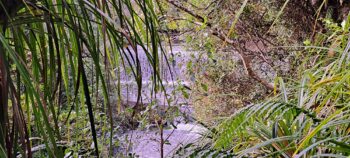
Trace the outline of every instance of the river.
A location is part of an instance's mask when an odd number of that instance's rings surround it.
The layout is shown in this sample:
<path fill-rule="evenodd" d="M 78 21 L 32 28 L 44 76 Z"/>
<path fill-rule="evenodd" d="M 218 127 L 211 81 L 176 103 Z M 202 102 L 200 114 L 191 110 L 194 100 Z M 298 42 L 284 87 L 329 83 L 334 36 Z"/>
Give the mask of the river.
<path fill-rule="evenodd" d="M 188 76 L 186 65 L 189 60 L 191 60 L 191 56 L 196 52 L 187 50 L 181 45 L 172 45 L 172 51 L 167 51 L 168 63 L 166 62 L 165 57 L 161 58 L 160 63 L 162 82 L 169 97 L 172 101 L 169 106 L 175 106 L 179 107 L 181 112 L 190 117 L 191 117 L 192 113 L 191 107 L 189 105 L 191 102 L 190 98 L 183 97 L 182 93 L 178 90 L 178 86 L 184 85 L 189 86 L 191 82 Z M 123 150 L 119 150 L 115 152 L 125 152 L 125 154 L 129 154 L 143 158 L 156 158 L 160 157 L 160 129 L 154 126 L 153 128 L 130 130 L 121 135 L 116 136 L 119 140 L 123 142 Z M 183 117 L 179 116 L 172 121 L 175 126 L 170 126 L 163 130 L 163 139 L 165 140 L 164 149 L 164 156 L 167 157 L 171 156 L 179 147 L 197 141 L 206 130 L 205 128 L 192 121 L 185 120 Z M 153 72 L 153 70 L 141 46 L 137 47 L 139 61 L 142 68 L 142 101 L 148 103 L 153 101 L 154 97 L 150 95 L 152 91 L 152 83 L 151 79 Z M 136 101 L 138 88 L 133 76 L 127 72 L 127 68 L 120 72 L 121 76 L 120 82 L 121 86 L 122 98 L 126 98 L 127 101 Z M 159 105 L 166 104 L 163 99 L 158 98 L 164 98 L 164 92 L 159 92 L 157 95 Z M 135 53 L 131 51 L 133 57 L 135 60 Z M 129 55 L 125 55 L 131 59 L 133 58 Z"/>

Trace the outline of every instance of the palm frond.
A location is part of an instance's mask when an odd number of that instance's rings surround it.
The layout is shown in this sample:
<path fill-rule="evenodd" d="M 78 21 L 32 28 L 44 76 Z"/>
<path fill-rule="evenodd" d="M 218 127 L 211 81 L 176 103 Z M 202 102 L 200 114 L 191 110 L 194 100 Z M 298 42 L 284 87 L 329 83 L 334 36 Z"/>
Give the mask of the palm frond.
<path fill-rule="evenodd" d="M 115 67 L 119 67 L 125 61 L 131 69 L 139 87 L 137 101 L 141 100 L 142 77 L 139 53 L 146 53 L 149 62 L 153 69 L 153 83 L 157 88 L 161 83 L 158 48 L 162 46 L 161 40 L 157 30 L 158 26 L 156 11 L 158 5 L 150 1 L 128 1 L 114 0 L 110 1 L 84 0 L 73 1 L 67 0 L 24 1 L 20 0 L 10 1 L 2 0 L 0 10 L 1 19 L 0 24 L 4 31 L 0 35 L 0 63 L 2 82 L 1 95 L 2 100 L 1 113 L 8 114 L 10 107 L 14 107 L 14 116 L 2 115 L 0 122 L 1 126 L 0 145 L 9 155 L 15 155 L 19 152 L 26 154 L 31 152 L 28 138 L 36 135 L 27 129 L 35 128 L 38 134 L 43 140 L 50 157 L 63 157 L 63 151 L 56 144 L 57 140 L 62 140 L 62 131 L 59 120 L 60 110 L 64 106 L 58 101 L 63 91 L 67 97 L 67 105 L 78 111 L 81 106 L 80 101 L 86 102 L 95 149 L 95 155 L 99 155 L 94 112 L 96 108 L 96 98 L 92 98 L 91 86 L 95 88 L 94 92 L 101 90 L 104 100 L 104 107 L 108 109 L 110 135 L 113 135 L 112 108 L 109 99 L 109 77 Z M 22 151 L 18 151 L 11 142 L 17 142 L 10 136 L 20 134 Z M 86 70 L 90 65 L 92 63 L 95 78 L 95 82 L 91 82 L 88 78 Z M 143 51 L 138 53 L 137 46 L 141 46 Z M 30 125 L 31 120 L 35 120 L 35 127 Z M 128 44 L 132 50 L 124 48 Z M 14 127 L 9 122 L 16 122 Z M 110 139 L 110 147 L 112 147 L 112 139 Z M 18 73 L 12 73 L 13 68 Z M 5 105 L 10 101 L 9 106 Z M 83 91 L 85 95 L 80 95 Z M 30 127 L 26 127 L 27 123 Z"/>

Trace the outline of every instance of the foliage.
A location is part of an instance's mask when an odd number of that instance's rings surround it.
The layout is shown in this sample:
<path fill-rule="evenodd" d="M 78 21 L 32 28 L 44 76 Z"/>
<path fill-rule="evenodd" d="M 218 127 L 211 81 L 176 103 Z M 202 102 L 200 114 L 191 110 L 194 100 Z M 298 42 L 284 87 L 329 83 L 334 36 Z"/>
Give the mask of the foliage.
<path fill-rule="evenodd" d="M 183 147 L 180 147 L 174 155 L 173 157 L 175 158 L 188 157 L 222 157 L 227 158 L 232 157 L 235 155 L 233 154 L 228 152 L 216 150 L 209 147 L 211 146 L 199 147 L 193 145 L 195 144 L 190 143 Z"/>
<path fill-rule="evenodd" d="M 303 39 L 311 33 L 313 22 L 308 16 L 312 14 L 303 10 L 305 3 L 285 2 L 271 0 L 267 1 L 236 1 L 232 0 L 226 1 L 201 1 L 193 0 L 184 2 L 173 0 L 168 0 L 165 23 L 171 24 L 171 28 L 179 32 L 179 39 L 185 41 L 192 48 L 199 51 L 194 57 L 190 64 L 189 75 L 193 77 L 193 84 L 191 96 L 193 99 L 193 105 L 197 119 L 210 124 L 216 123 L 218 118 L 228 116 L 241 107 L 264 99 L 274 89 L 271 84 L 276 76 L 287 76 L 292 78 L 291 74 L 296 74 L 298 64 L 291 63 L 296 60 L 295 51 L 285 47 L 277 47 L 286 45 L 291 46 L 301 44 Z M 308 20 L 300 21 L 300 17 L 307 17 Z M 202 88 L 207 87 L 207 91 Z"/>
<path fill-rule="evenodd" d="M 242 108 L 247 101 L 251 101 L 258 92 L 258 87 L 254 87 L 254 84 L 243 74 L 245 73 L 244 69 L 237 68 L 238 59 L 231 57 L 231 53 L 226 53 L 218 54 L 216 53 L 208 57 L 204 55 L 202 58 L 209 58 L 208 60 L 205 59 L 198 61 L 191 68 L 190 72 L 193 71 L 192 75 L 196 78 L 192 86 L 191 97 L 193 101 L 193 107 L 195 112 L 195 116 L 198 120 L 206 123 L 207 124 L 215 124 L 218 120 L 218 118 L 228 116 L 238 109 Z"/>
<path fill-rule="evenodd" d="M 340 157 L 350 156 L 349 133 L 349 62 L 350 58 L 349 17 L 340 25 L 350 10 L 345 1 L 309 0 L 284 1 L 272 0 L 212 0 L 163 1 L 142 0 L 0 0 L 0 119 L 0 157 L 35 157 L 124 156 L 111 153 L 121 144 L 113 138 L 125 121 L 133 126 L 136 117 L 144 128 L 148 121 L 156 124 L 161 134 L 161 157 L 168 139 L 163 137 L 163 127 L 167 121 L 172 122 L 181 113 L 178 107 L 160 108 L 155 101 L 144 107 L 141 96 L 143 76 L 139 49 L 143 51 L 152 70 L 151 81 L 152 95 L 165 90 L 161 76 L 163 67 L 161 63 L 165 55 L 166 64 L 170 67 L 163 46 L 163 39 L 159 32 L 181 34 L 177 38 L 186 42 L 192 47 L 201 52 L 187 65 L 194 82 L 193 87 L 179 86 L 172 93 L 183 92 L 185 99 L 192 98 L 197 118 L 209 124 L 217 123 L 217 118 L 234 114 L 212 129 L 212 133 L 198 144 L 189 144 L 178 151 L 179 156 L 226 157 L 319 157 L 323 156 Z M 121 76 L 123 72 L 134 77 L 137 87 L 137 100 L 134 107 L 122 104 L 121 85 Z M 267 91 L 275 95 L 259 104 L 250 104 L 261 100 L 267 96 Z M 174 99 L 164 94 L 169 105 Z M 187 89 L 193 89 L 192 94 L 188 94 Z M 113 113 L 124 115 L 115 117 Z M 303 40 L 304 46 L 299 47 Z"/>
<path fill-rule="evenodd" d="M 350 118 L 349 103 L 349 79 L 350 75 L 349 68 L 349 30 L 344 28 L 349 28 L 349 20 L 345 22 L 343 27 L 334 24 L 331 19 L 326 19 L 325 22 L 327 33 L 319 33 L 315 42 L 305 47 L 301 54 L 305 54 L 306 58 L 301 67 L 302 76 L 299 82 L 292 80 L 284 83 L 282 78 L 278 78 L 275 83 L 278 83 L 280 92 L 270 99 L 259 104 L 253 105 L 242 109 L 223 122 L 216 128 L 217 132 L 213 139 L 213 147 L 217 149 L 230 151 L 239 157 L 343 157 L 350 156 L 349 118 Z"/>
<path fill-rule="evenodd" d="M 110 89 L 110 80 L 120 80 L 120 69 L 128 65 L 140 88 L 142 79 L 141 67 L 137 53 L 138 44 L 146 54 L 154 73 L 153 78 L 154 90 L 158 92 L 160 88 L 158 46 L 161 46 L 160 37 L 157 32 L 158 23 L 155 12 L 159 6 L 152 1 L 90 0 L 35 0 L 31 1 L 13 0 L 0 0 L 0 25 L 2 29 L 0 36 L 0 64 L 1 90 L 0 97 L 1 101 L 0 138 L 1 155 L 5 152 L 8 157 L 14 157 L 18 155 L 25 157 L 32 157 L 31 149 L 44 144 L 45 149 L 41 156 L 64 157 L 64 148 L 59 147 L 57 142 L 67 140 L 69 145 L 83 148 L 80 142 L 88 139 L 93 141 L 91 146 L 94 150 L 93 155 L 111 156 L 113 144 L 112 139 L 114 125 L 113 125 L 111 105 L 109 99 Z M 109 133 L 108 147 L 105 143 L 102 147 L 98 137 L 100 132 Z M 101 148 L 109 148 L 109 153 L 99 154 Z M 106 112 L 108 117 L 101 115 L 96 114 Z M 39 141 L 32 141 L 34 137 L 39 137 Z M 98 101 L 103 96 L 102 103 Z M 126 50 L 125 45 L 130 45 Z M 93 75 L 89 78 L 90 71 Z M 103 131 L 98 131 L 96 126 Z M 76 128 L 72 133 L 71 128 Z M 138 91 L 140 97 L 141 88 Z M 117 68 L 117 73 L 113 70 Z M 64 111 L 69 111 L 67 115 Z M 97 122 L 102 122 L 99 126 Z"/>

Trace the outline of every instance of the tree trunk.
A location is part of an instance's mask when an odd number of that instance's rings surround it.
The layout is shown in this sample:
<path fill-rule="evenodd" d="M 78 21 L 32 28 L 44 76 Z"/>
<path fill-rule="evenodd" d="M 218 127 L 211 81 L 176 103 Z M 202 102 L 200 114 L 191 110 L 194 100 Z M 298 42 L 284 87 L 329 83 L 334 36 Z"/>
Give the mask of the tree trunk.
<path fill-rule="evenodd" d="M 6 130 L 7 129 L 8 105 L 8 94 L 7 77 L 7 73 L 5 63 L 5 54 L 1 42 L 0 44 L 0 145 L 3 149 L 7 149 L 6 145 L 6 141 L 8 134 Z"/>
<path fill-rule="evenodd" d="M 7 151 L 8 156 L 11 157 L 11 153 L 12 149 L 10 140 L 9 139 L 9 134 L 7 130 L 9 129 L 8 120 L 8 101 L 9 97 L 8 74 L 8 68 L 6 58 L 5 50 L 3 46 L 3 43 L 0 42 L 0 146 L 6 151 Z M 23 7 L 23 1 L 21 0 L 1 0 L 0 5 L 0 32 L 3 36 L 5 33 L 6 29 L 8 25 L 7 23 L 9 18 L 13 17 L 17 12 L 19 9 Z"/>

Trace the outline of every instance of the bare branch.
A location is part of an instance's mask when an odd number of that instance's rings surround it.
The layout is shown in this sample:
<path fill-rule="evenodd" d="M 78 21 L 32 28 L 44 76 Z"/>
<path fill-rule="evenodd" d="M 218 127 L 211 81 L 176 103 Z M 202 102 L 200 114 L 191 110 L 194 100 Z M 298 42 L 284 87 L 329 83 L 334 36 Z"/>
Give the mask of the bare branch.
<path fill-rule="evenodd" d="M 173 0 L 165 0 L 169 3 L 179 9 L 189 14 L 205 25 L 207 26 L 207 27 L 211 32 L 211 34 L 231 45 L 240 56 L 248 75 L 252 78 L 257 81 L 269 90 L 274 90 L 274 85 L 271 84 L 267 81 L 259 77 L 254 71 L 251 66 L 251 61 L 249 57 L 242 52 L 244 52 L 242 48 L 240 47 L 241 43 L 239 41 L 230 39 L 226 35 L 222 30 L 214 29 L 212 27 L 211 23 L 205 21 L 205 18 L 198 14 L 179 4 Z"/>

